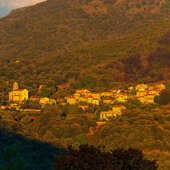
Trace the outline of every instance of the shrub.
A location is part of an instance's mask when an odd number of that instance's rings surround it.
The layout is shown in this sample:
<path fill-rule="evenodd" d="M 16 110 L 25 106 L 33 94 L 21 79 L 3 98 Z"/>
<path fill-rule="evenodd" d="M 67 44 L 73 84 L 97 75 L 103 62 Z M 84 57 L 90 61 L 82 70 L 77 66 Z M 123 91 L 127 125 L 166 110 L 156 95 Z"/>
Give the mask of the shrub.
<path fill-rule="evenodd" d="M 107 170 L 114 169 L 136 169 L 140 170 L 147 169 L 156 170 L 158 166 L 157 165 L 155 161 L 152 161 L 144 159 L 142 152 L 140 150 L 132 149 L 125 150 L 121 149 L 111 150 L 110 152 L 104 151 L 104 147 L 102 146 L 97 147 L 85 145 L 80 145 L 78 149 L 76 149 L 71 146 L 68 147 L 68 152 L 59 158 L 58 157 L 53 165 L 55 170 L 60 169 L 64 170 L 69 169 L 81 169 L 96 170 L 109 169 Z"/>

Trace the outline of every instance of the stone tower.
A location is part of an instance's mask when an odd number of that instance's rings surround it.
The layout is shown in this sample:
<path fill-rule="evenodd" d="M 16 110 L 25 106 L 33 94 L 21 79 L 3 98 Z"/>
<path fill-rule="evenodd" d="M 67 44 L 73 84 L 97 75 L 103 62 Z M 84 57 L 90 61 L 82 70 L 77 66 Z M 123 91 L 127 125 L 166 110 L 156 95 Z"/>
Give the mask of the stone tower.
<path fill-rule="evenodd" d="M 13 90 L 18 90 L 18 83 L 16 81 L 13 85 Z"/>

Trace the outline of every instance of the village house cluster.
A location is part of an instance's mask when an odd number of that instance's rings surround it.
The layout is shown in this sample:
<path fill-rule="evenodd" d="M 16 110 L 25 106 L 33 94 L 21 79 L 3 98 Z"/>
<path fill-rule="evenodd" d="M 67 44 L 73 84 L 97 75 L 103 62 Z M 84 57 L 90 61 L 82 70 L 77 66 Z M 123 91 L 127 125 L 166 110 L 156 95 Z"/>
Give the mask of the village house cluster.
<path fill-rule="evenodd" d="M 19 89 L 18 83 L 16 81 L 13 85 L 13 89 L 10 93 L 9 91 L 9 103 L 10 101 L 9 105 L 5 105 L 1 106 L 1 109 L 12 108 L 16 108 L 17 110 L 19 109 L 21 104 L 26 101 L 28 100 L 33 101 L 39 102 L 39 103 L 42 107 L 46 105 L 47 104 L 51 105 L 56 104 L 56 100 L 55 99 L 51 99 L 46 97 L 34 96 L 29 97 L 29 91 L 26 89 Z M 39 90 L 41 90 L 41 88 L 45 85 L 41 85 L 43 86 L 40 86 Z"/>
<path fill-rule="evenodd" d="M 100 103 L 113 104 L 116 102 L 124 103 L 125 102 L 130 98 L 133 99 L 138 99 L 140 102 L 145 103 L 154 103 L 154 97 L 159 95 L 162 90 L 165 89 L 165 85 L 163 84 L 154 84 L 150 85 L 146 84 L 139 84 L 135 87 L 129 87 L 128 90 L 122 89 L 115 89 L 111 91 L 107 92 L 95 93 L 97 92 L 91 92 L 87 89 L 77 89 L 75 93 L 71 96 L 66 96 L 65 98 L 68 104 L 69 103 L 71 105 L 82 102 L 86 103 L 91 104 L 99 105 Z M 134 90 L 136 94 L 134 95 L 130 93 Z"/>
<path fill-rule="evenodd" d="M 114 101 L 122 102 L 126 102 L 128 98 L 128 96 L 125 92 L 127 91 L 125 90 L 115 90 L 107 92 L 95 93 L 97 92 L 90 92 L 89 90 L 85 89 L 77 89 L 75 93 L 71 96 L 66 96 L 65 98 L 67 102 L 68 103 L 72 105 L 76 104 L 77 103 L 83 102 L 85 103 L 99 105 L 101 103 L 110 104 L 114 104 Z M 120 92 L 124 91 L 123 92 L 123 93 Z"/>
<path fill-rule="evenodd" d="M 100 120 L 107 120 L 111 117 L 115 117 L 119 115 L 120 116 L 122 112 L 122 110 L 126 109 L 126 107 L 121 105 L 114 105 L 116 106 L 111 106 L 112 110 L 106 111 L 101 111 L 100 116 Z"/>
<path fill-rule="evenodd" d="M 135 87 L 132 86 L 127 89 L 129 90 L 121 89 L 115 89 L 111 91 L 107 92 L 103 92 L 99 93 L 91 92 L 87 89 L 77 89 L 75 93 L 71 96 L 66 96 L 65 98 L 67 103 L 71 105 L 74 105 L 82 102 L 88 104 L 90 104 L 99 105 L 100 103 L 109 104 L 112 109 L 108 111 L 102 111 L 100 114 L 100 120 L 108 120 L 109 117 L 113 117 L 119 115 L 121 115 L 122 110 L 127 109 L 122 105 L 114 105 L 116 102 L 123 103 L 127 101 L 129 99 L 138 99 L 140 102 L 145 104 L 154 103 L 154 98 L 159 95 L 162 90 L 165 89 L 165 85 L 163 84 L 158 84 L 154 83 L 156 84 L 139 84 Z M 87 105 L 83 105 L 87 107 L 89 106 Z"/>
<path fill-rule="evenodd" d="M 136 92 L 136 96 L 135 94 L 134 98 L 139 100 L 142 103 L 146 103 L 144 104 L 150 103 L 154 103 L 154 98 L 157 96 L 159 96 L 160 92 L 165 89 L 165 85 L 163 84 L 155 84 L 151 85 L 145 84 L 138 84 L 135 88 Z"/>
<path fill-rule="evenodd" d="M 83 110 L 87 109 L 89 104 L 95 105 L 97 106 L 101 104 L 101 103 L 106 104 L 110 106 L 111 110 L 107 111 L 101 111 L 100 116 L 100 120 L 108 120 L 110 116 L 111 117 L 114 117 L 122 114 L 122 110 L 127 109 L 122 105 L 124 104 L 118 105 L 115 103 L 123 103 L 127 102 L 128 99 L 138 99 L 141 103 L 145 104 L 154 103 L 154 98 L 159 95 L 161 91 L 165 89 L 165 85 L 163 84 L 153 83 L 151 84 L 139 84 L 134 87 L 132 86 L 127 89 L 129 90 L 121 89 L 115 89 L 110 91 L 104 92 L 91 92 L 87 89 L 76 89 L 75 93 L 74 94 L 70 96 L 66 96 L 65 99 L 60 99 L 61 100 L 62 100 L 61 104 L 65 104 L 76 105 Z M 13 91 L 9 92 L 9 105 L 3 106 L 2 105 L 1 109 L 16 107 L 14 108 L 19 109 L 20 106 L 23 102 L 28 100 L 37 102 L 43 107 L 47 104 L 51 105 L 55 105 L 58 101 L 60 103 L 59 99 L 57 99 L 57 102 L 55 99 L 51 99 L 47 97 L 33 96 L 29 97 L 29 93 L 27 89 L 19 89 L 17 82 L 16 81 L 13 85 Z M 41 90 L 44 85 L 39 86 L 39 91 Z M 66 104 L 62 102 L 65 100 Z"/>

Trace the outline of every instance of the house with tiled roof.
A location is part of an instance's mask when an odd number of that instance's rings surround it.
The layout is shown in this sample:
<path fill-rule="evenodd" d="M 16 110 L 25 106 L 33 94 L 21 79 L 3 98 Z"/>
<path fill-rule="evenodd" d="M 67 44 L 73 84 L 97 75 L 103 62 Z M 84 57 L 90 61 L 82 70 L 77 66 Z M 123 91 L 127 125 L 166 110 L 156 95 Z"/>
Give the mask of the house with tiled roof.
<path fill-rule="evenodd" d="M 82 97 L 84 96 L 78 98 L 78 102 L 88 102 L 88 98 L 86 97 Z"/>
<path fill-rule="evenodd" d="M 126 102 L 128 98 L 127 94 L 123 93 L 118 93 L 117 95 L 116 93 L 115 99 L 116 101 L 121 102 Z"/>
<path fill-rule="evenodd" d="M 91 92 L 89 95 L 96 99 L 99 99 L 100 101 L 101 97 L 101 93 Z"/>
<path fill-rule="evenodd" d="M 84 88 L 85 89 L 76 89 L 76 93 L 78 93 L 84 95 L 86 93 L 91 92 L 89 90 Z"/>
<path fill-rule="evenodd" d="M 131 85 L 128 89 L 128 91 L 130 91 L 134 90 L 134 87 L 132 86 Z"/>
<path fill-rule="evenodd" d="M 110 110 L 108 111 L 101 111 L 100 114 L 100 120 L 109 120 L 109 118 L 116 117 L 116 116 L 120 116 L 121 114 L 121 113 Z"/>
<path fill-rule="evenodd" d="M 147 93 L 147 91 L 146 90 L 142 91 L 140 90 L 136 92 L 136 96 L 141 97 L 146 95 Z"/>
<path fill-rule="evenodd" d="M 57 103 L 58 102 L 54 99 L 50 99 L 48 104 L 52 105 L 56 105 Z"/>
<path fill-rule="evenodd" d="M 16 103 L 11 103 L 8 105 L 14 108 L 19 108 L 19 105 Z"/>
<path fill-rule="evenodd" d="M 135 90 L 139 91 L 143 91 L 147 90 L 148 86 L 147 84 L 138 84 L 135 88 Z"/>
<path fill-rule="evenodd" d="M 97 98 L 93 98 L 92 103 L 92 104 L 97 105 L 101 104 L 100 103 L 100 99 Z"/>
<path fill-rule="evenodd" d="M 163 90 L 167 87 L 163 84 L 161 83 L 157 84 L 154 86 L 158 89 Z"/>
<path fill-rule="evenodd" d="M 111 110 L 120 114 L 121 114 L 122 110 L 126 109 L 126 107 L 121 105 L 115 105 L 110 107 L 113 109 Z"/>
<path fill-rule="evenodd" d="M 140 102 L 145 104 L 154 103 L 154 99 L 156 95 L 152 94 L 148 94 L 144 96 L 139 98 Z"/>
<path fill-rule="evenodd" d="M 65 98 L 68 104 L 73 105 L 77 103 L 77 98 L 76 98 L 73 96 L 66 96 Z"/>
<path fill-rule="evenodd" d="M 146 103 L 154 103 L 154 101 L 155 95 L 153 94 L 147 94 L 149 95 L 145 96 L 146 100 Z"/>
<path fill-rule="evenodd" d="M 111 104 L 112 100 L 111 98 L 105 98 L 104 100 L 103 98 L 103 103 L 107 104 Z"/>
<path fill-rule="evenodd" d="M 148 90 L 148 94 L 153 94 L 159 96 L 160 91 L 158 90 Z"/>
<path fill-rule="evenodd" d="M 1 109 L 6 110 L 4 109 L 9 109 L 13 108 L 9 105 L 5 105 L 1 106 Z"/>
<path fill-rule="evenodd" d="M 40 106 L 41 105 L 45 105 L 48 104 L 50 99 L 46 97 L 41 97 L 39 101 Z"/>
<path fill-rule="evenodd" d="M 78 98 L 82 95 L 79 93 L 74 93 L 74 97 L 78 99 L 80 99 Z"/>
<path fill-rule="evenodd" d="M 101 95 L 103 97 L 113 97 L 113 92 L 102 92 Z"/>
<path fill-rule="evenodd" d="M 116 93 L 120 93 L 122 91 L 119 89 L 115 89 L 111 92 Z"/>
<path fill-rule="evenodd" d="M 115 113 L 113 111 L 109 110 L 110 111 L 101 111 L 100 114 L 100 120 L 107 120 L 112 117 L 115 117 Z"/>

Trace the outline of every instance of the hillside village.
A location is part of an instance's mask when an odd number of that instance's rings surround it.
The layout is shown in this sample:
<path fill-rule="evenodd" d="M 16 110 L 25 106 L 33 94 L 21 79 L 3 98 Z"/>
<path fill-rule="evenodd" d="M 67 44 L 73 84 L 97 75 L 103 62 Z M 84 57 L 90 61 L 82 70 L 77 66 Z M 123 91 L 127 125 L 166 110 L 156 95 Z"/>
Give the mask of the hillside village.
<path fill-rule="evenodd" d="M 88 109 L 89 105 L 92 105 L 97 107 L 101 105 L 102 104 L 104 104 L 110 107 L 112 109 L 105 111 L 101 111 L 100 114 L 100 120 L 108 120 L 109 117 L 113 117 L 119 115 L 121 115 L 122 110 L 126 109 L 127 108 L 123 105 L 130 99 L 139 100 L 141 103 L 146 104 L 154 104 L 154 100 L 156 96 L 159 96 L 160 92 L 165 89 L 165 85 L 161 83 L 145 84 L 138 84 L 135 86 L 130 86 L 127 90 L 123 89 L 114 89 L 110 91 L 102 92 L 91 92 L 87 89 L 86 88 L 82 89 L 76 89 L 74 94 L 70 96 L 67 96 L 63 98 L 54 99 L 46 97 L 38 96 L 29 96 L 29 91 L 26 89 L 19 89 L 18 83 L 16 81 L 13 85 L 13 91 L 9 92 L 9 103 L 10 104 L 1 106 L 1 109 L 7 109 L 16 108 L 17 110 L 21 110 L 23 111 L 20 106 L 26 101 L 29 101 L 38 102 L 39 104 L 42 108 L 46 105 L 58 105 L 56 104 L 65 105 L 76 105 L 84 111 Z M 36 111 L 40 112 L 40 110 L 32 109 L 26 109 L 24 110 L 30 111 Z M 41 85 L 39 88 L 39 92 L 44 86 L 46 85 Z"/>

